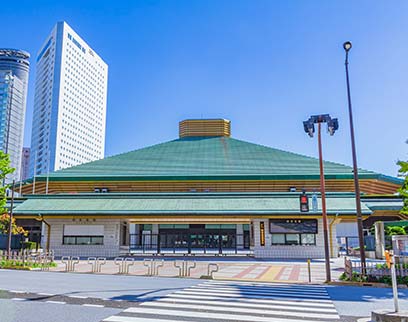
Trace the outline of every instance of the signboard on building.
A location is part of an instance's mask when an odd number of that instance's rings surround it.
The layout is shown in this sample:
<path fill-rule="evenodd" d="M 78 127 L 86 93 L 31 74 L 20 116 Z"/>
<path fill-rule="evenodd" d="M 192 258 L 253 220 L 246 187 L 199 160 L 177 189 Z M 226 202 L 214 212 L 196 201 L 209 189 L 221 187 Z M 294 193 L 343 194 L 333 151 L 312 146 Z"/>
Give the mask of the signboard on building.
<path fill-rule="evenodd" d="M 260 222 L 260 244 L 261 246 L 265 246 L 265 227 L 264 222 Z"/>

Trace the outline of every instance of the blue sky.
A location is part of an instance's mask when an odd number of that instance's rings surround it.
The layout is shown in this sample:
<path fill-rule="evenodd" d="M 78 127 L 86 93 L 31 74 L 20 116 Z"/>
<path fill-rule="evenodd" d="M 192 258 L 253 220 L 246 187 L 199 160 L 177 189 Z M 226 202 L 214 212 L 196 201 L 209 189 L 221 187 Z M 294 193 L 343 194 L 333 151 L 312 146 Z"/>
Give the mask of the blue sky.
<path fill-rule="evenodd" d="M 347 40 L 354 42 L 350 56 L 350 71 L 359 167 L 395 176 L 398 168 L 395 164 L 398 159 L 407 159 L 408 89 L 408 1 L 286 1 L 238 0 L 96 1 L 7 1 L 1 5 L 0 17 L 3 31 L 0 46 L 28 50 L 34 58 L 41 45 L 57 21 L 65 20 L 109 65 L 106 149 L 107 156 L 178 138 L 178 121 L 187 118 L 229 118 L 232 122 L 232 134 L 236 138 L 317 157 L 317 142 L 303 132 L 302 122 L 312 114 L 327 113 L 339 118 L 340 129 L 334 136 L 324 135 L 324 159 L 351 165 L 351 157 L 342 43 Z M 25 145 L 30 144 L 35 72 L 34 59 L 32 59 L 26 126 Z"/>

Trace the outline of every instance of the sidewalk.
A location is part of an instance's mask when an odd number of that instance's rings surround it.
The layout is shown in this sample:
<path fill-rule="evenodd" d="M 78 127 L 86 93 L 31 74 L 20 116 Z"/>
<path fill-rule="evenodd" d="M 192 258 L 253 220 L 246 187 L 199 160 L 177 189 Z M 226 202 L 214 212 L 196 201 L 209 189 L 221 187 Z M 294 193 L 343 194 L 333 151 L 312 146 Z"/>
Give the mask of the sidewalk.
<path fill-rule="evenodd" d="M 307 261 L 273 261 L 240 259 L 206 258 L 191 258 L 185 259 L 188 263 L 188 267 L 190 272 L 189 277 L 194 278 L 199 278 L 204 275 L 208 275 L 208 267 L 209 263 L 218 265 L 218 271 L 213 274 L 213 278 L 217 280 L 234 280 L 260 282 L 308 283 L 309 279 Z M 158 272 L 157 276 L 170 277 L 179 277 L 179 268 L 174 266 L 174 261 L 179 266 L 183 259 L 167 258 L 157 258 Z M 324 260 L 314 260 L 311 264 L 311 283 L 323 283 L 325 280 L 325 265 Z M 143 260 L 137 259 L 133 260 L 129 259 L 128 275 L 148 275 L 148 267 L 144 266 Z M 343 258 L 331 259 L 331 272 L 333 280 L 338 280 L 338 278 L 343 271 L 344 262 Z M 107 260 L 105 264 L 101 266 L 101 270 L 99 274 L 119 274 L 119 265 L 115 264 L 113 260 Z M 83 273 L 92 273 L 92 265 L 88 264 L 87 260 L 81 260 L 75 267 L 74 272 Z M 52 268 L 49 271 L 60 272 L 64 272 L 66 265 L 59 260 L 57 260 L 58 267 Z M 195 264 L 195 268 L 190 268 Z"/>

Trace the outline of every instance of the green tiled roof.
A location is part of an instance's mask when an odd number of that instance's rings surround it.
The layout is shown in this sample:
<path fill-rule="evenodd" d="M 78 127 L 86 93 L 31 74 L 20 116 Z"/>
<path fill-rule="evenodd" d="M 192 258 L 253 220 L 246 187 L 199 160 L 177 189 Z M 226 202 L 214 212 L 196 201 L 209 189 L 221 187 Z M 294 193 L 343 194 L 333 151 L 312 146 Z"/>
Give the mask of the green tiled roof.
<path fill-rule="evenodd" d="M 319 179 L 319 165 L 317 159 L 260 145 L 247 142 L 227 137 L 187 137 L 144 148 L 58 171 L 50 174 L 50 180 L 138 180 L 243 180 Z M 341 164 L 326 161 L 324 165 L 326 178 L 331 179 L 345 179 L 352 178 L 352 168 Z M 360 170 L 359 174 L 363 178 L 377 178 L 381 175 L 374 172 L 364 170 Z M 41 175 L 37 180 L 45 180 L 45 175 Z"/>
<path fill-rule="evenodd" d="M 100 194 L 56 195 L 37 195 L 31 196 L 22 204 L 15 208 L 14 213 L 18 215 L 119 215 L 182 215 L 186 214 L 193 215 L 270 215 L 301 214 L 299 208 L 299 195 L 269 194 L 264 195 L 248 194 L 195 194 L 145 194 Z M 327 206 L 328 214 L 355 214 L 355 200 L 351 195 L 327 196 Z M 363 214 L 369 214 L 372 212 L 362 203 Z M 317 215 L 321 213 L 320 199 L 318 199 L 318 210 Z M 308 214 L 314 214 L 311 210 Z"/>

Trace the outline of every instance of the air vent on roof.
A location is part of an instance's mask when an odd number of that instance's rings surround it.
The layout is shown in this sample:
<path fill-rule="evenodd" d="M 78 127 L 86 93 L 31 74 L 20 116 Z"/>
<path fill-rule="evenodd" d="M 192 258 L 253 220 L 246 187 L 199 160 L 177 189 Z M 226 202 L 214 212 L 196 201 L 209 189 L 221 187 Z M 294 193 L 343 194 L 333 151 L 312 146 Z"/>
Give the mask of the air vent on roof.
<path fill-rule="evenodd" d="M 230 125 L 230 121 L 225 119 L 192 119 L 190 120 L 184 120 L 179 123 L 179 134 L 180 138 L 187 137 L 210 137 L 219 136 L 230 137 L 231 133 Z"/>

